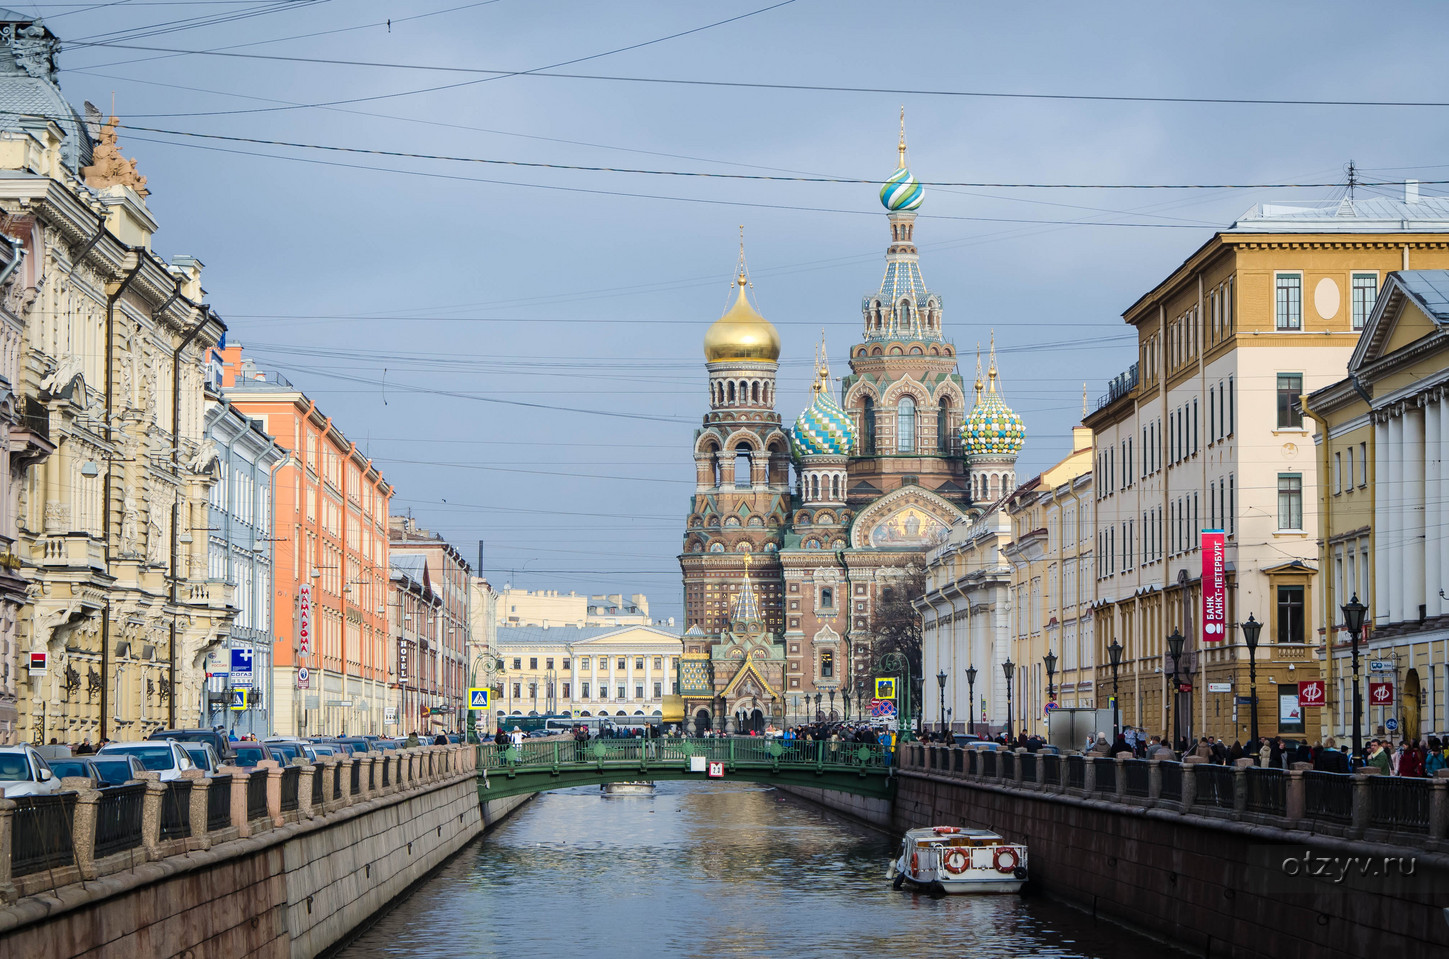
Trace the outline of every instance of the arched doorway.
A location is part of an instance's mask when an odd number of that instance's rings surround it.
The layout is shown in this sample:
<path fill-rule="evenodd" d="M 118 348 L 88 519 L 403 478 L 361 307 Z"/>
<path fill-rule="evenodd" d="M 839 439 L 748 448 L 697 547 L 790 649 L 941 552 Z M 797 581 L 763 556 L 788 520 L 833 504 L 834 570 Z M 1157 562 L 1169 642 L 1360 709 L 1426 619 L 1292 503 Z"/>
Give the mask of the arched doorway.
<path fill-rule="evenodd" d="M 757 708 L 751 712 L 749 730 L 757 734 L 763 735 L 765 728 L 765 720 L 763 712 Z"/>
<path fill-rule="evenodd" d="M 1420 739 L 1420 707 L 1421 685 L 1417 670 L 1411 668 L 1406 672 L 1402 700 L 1403 739 L 1411 741 Z"/>
<path fill-rule="evenodd" d="M 701 707 L 697 712 L 694 719 L 695 731 L 695 736 L 702 736 L 711 729 L 711 719 L 709 711 Z"/>

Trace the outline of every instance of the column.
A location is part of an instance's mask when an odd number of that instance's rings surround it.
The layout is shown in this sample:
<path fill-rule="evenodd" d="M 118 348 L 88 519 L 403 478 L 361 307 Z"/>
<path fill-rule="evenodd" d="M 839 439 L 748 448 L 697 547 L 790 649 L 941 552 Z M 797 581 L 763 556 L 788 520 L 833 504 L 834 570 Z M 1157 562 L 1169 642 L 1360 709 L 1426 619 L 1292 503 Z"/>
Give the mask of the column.
<path fill-rule="evenodd" d="M 1375 419 L 1373 427 L 1374 433 L 1374 451 L 1373 484 L 1368 488 L 1374 496 L 1373 590 L 1376 596 L 1360 596 L 1360 600 L 1370 606 L 1375 624 L 1382 625 L 1389 623 L 1388 594 L 1388 553 L 1390 501 L 1386 485 L 1388 476 L 1387 457 L 1389 444 L 1386 420 Z M 1354 596 L 1354 590 L 1349 590 L 1350 597 Z"/>
<path fill-rule="evenodd" d="M 1425 507 L 1425 472 L 1424 409 L 1411 403 L 1406 405 L 1402 418 L 1401 451 L 1402 472 L 1401 513 L 1401 540 L 1403 553 L 1402 584 L 1405 620 L 1417 622 L 1420 605 L 1425 604 L 1425 564 L 1424 559 Z"/>
<path fill-rule="evenodd" d="M 1441 485 L 1442 407 L 1440 400 L 1430 397 L 1423 407 L 1424 425 L 1423 472 L 1424 480 L 1422 490 L 1423 513 L 1424 599 L 1429 617 L 1443 613 L 1444 604 L 1437 592 L 1443 584 L 1441 557 L 1441 517 L 1443 506 Z"/>
<path fill-rule="evenodd" d="M 1388 444 L 1384 458 L 1387 469 L 1386 481 L 1378 487 L 1376 493 L 1389 499 L 1391 504 L 1388 510 L 1389 525 L 1386 534 L 1381 538 L 1379 548 L 1387 552 L 1388 575 L 1380 592 L 1388 595 L 1381 600 L 1389 606 L 1389 622 L 1401 622 L 1405 619 L 1403 578 L 1404 572 L 1404 510 L 1403 506 L 1404 474 L 1402 461 L 1404 424 L 1401 414 L 1390 416 L 1388 424 Z"/>
<path fill-rule="evenodd" d="M 1426 549 L 1437 548 L 1438 556 L 1438 581 L 1428 580 L 1428 591 L 1433 597 L 1432 602 L 1438 599 L 1440 613 L 1449 613 L 1449 602 L 1439 599 L 1438 591 L 1442 588 L 1449 592 L 1449 466 L 1445 462 L 1449 455 L 1449 408 L 1445 408 L 1449 399 L 1442 393 L 1434 404 L 1438 411 L 1437 422 L 1437 453 L 1435 457 L 1435 484 L 1426 488 L 1426 499 L 1434 501 L 1438 508 L 1436 527 L 1426 528 Z"/>

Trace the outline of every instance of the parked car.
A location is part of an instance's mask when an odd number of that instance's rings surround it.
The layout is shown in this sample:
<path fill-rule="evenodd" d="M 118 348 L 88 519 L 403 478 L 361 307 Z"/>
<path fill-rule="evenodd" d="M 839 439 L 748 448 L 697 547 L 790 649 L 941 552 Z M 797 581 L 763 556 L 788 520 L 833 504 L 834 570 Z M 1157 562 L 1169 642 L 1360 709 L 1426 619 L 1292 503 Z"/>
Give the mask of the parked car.
<path fill-rule="evenodd" d="M 528 731 L 525 735 L 528 738 L 543 738 L 555 735 L 557 731 L 543 728 Z"/>
<path fill-rule="evenodd" d="M 219 730 L 197 728 L 195 729 L 161 729 L 151 734 L 148 738 L 152 740 L 173 739 L 182 743 L 201 742 L 210 743 L 219 759 L 225 760 L 231 755 L 231 745 L 225 733 Z"/>
<path fill-rule="evenodd" d="M 342 754 L 343 750 L 334 744 L 314 742 L 309 744 L 309 747 L 316 757 L 320 759 L 330 756 L 337 756 Z"/>
<path fill-rule="evenodd" d="M 209 776 L 215 775 L 222 762 L 211 742 L 185 742 L 180 744 L 188 756 L 197 768 L 201 769 Z"/>
<path fill-rule="evenodd" d="M 9 798 L 57 793 L 61 791 L 59 779 L 49 767 L 46 760 L 30 745 L 0 747 L 0 795 Z"/>
<path fill-rule="evenodd" d="M 356 737 L 338 737 L 336 742 L 347 745 L 352 747 L 353 752 L 360 753 L 371 751 L 372 747 L 370 741 L 364 737 L 358 736 Z"/>
<path fill-rule="evenodd" d="M 46 761 L 52 772 L 58 779 L 65 778 L 89 778 L 91 788 L 99 788 L 103 783 L 99 772 L 89 758 L 71 758 L 69 759 L 55 759 Z"/>
<path fill-rule="evenodd" d="M 235 754 L 231 764 L 242 767 L 256 767 L 260 761 L 284 761 L 266 743 L 247 741 L 234 743 Z"/>
<path fill-rule="evenodd" d="M 301 740 L 278 737 L 266 739 L 265 743 L 273 752 L 278 754 L 278 761 L 284 765 L 290 764 L 293 759 L 300 758 L 307 762 L 315 762 L 315 754 L 311 749 L 311 744 Z"/>
<path fill-rule="evenodd" d="M 158 772 L 162 781 L 174 780 L 180 777 L 181 772 L 196 767 L 178 741 L 168 739 L 159 741 L 153 740 L 108 743 L 96 755 L 101 757 L 118 754 L 135 756 L 150 771 Z"/>
<path fill-rule="evenodd" d="M 119 754 L 103 755 L 99 754 L 88 760 L 101 778 L 102 786 L 114 786 L 138 779 L 141 773 L 146 771 L 143 763 L 136 756 Z"/>
<path fill-rule="evenodd" d="M 963 746 L 971 743 L 983 741 L 983 737 L 973 734 L 958 733 L 954 735 L 954 743 L 958 746 Z"/>

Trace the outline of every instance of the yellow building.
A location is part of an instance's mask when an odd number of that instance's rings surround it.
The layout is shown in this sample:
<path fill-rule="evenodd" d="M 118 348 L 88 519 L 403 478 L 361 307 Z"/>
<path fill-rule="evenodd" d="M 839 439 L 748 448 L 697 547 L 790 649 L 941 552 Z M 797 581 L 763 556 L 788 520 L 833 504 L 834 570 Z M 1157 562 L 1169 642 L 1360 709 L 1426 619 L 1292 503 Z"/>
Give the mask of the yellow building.
<path fill-rule="evenodd" d="M 1086 421 L 1096 434 L 1096 635 L 1098 663 L 1114 639 L 1125 648 L 1121 673 L 1123 722 L 1161 731 L 1247 740 L 1251 726 L 1248 656 L 1238 624 L 1251 615 L 1264 626 L 1257 656 L 1259 734 L 1308 735 L 1298 694 L 1302 682 L 1319 678 L 1325 620 L 1318 573 L 1318 465 L 1296 397 L 1340 380 L 1386 273 L 1400 268 L 1449 266 L 1449 200 L 1420 196 L 1411 182 L 1400 197 L 1349 197 L 1327 206 L 1260 205 L 1206 243 L 1123 314 L 1138 335 L 1138 362 L 1110 383 L 1107 394 Z M 1227 534 L 1227 641 L 1202 643 L 1200 532 L 1220 528 Z M 1165 640 L 1178 629 L 1187 642 L 1176 664 Z M 1180 685 L 1174 697 L 1168 688 L 1175 664 Z M 1098 708 L 1107 707 L 1107 691 L 1098 683 Z"/>
<path fill-rule="evenodd" d="M 1306 397 L 1305 409 L 1319 425 L 1315 439 L 1319 468 L 1322 621 L 1330 625 L 1327 704 L 1318 717 L 1322 735 L 1351 736 L 1353 717 L 1351 645 L 1340 608 L 1356 597 L 1369 608 L 1367 642 L 1361 644 L 1362 733 L 1417 739 L 1449 728 L 1449 652 L 1449 601 L 1445 597 L 1449 560 L 1449 412 L 1445 405 L 1449 366 L 1449 269 L 1390 272 L 1347 368 L 1347 377 Z M 1372 696 L 1373 689 L 1392 688 L 1392 696 Z"/>
<path fill-rule="evenodd" d="M 1073 451 L 1057 465 L 1022 485 L 1004 501 L 1011 528 L 1011 538 L 1002 555 L 1011 565 L 1010 653 L 1014 662 L 1013 729 L 1045 736 L 1047 703 L 1065 707 L 1094 706 L 1095 652 L 1092 636 L 1093 573 L 1092 569 L 1093 447 L 1091 430 L 1081 426 L 1073 430 Z"/>

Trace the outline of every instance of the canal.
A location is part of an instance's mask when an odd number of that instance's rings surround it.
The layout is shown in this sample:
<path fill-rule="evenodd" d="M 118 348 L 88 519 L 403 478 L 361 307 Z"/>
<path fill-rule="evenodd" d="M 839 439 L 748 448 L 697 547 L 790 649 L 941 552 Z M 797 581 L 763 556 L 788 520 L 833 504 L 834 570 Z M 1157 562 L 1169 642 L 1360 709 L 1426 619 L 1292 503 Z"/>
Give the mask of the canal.
<path fill-rule="evenodd" d="M 344 959 L 542 957 L 627 957 L 778 956 L 790 959 L 939 956 L 1163 959 L 1164 947 L 1045 899 L 1008 896 L 939 898 L 892 890 L 884 875 L 894 844 L 889 838 L 764 787 L 745 784 L 660 783 L 653 797 L 604 798 L 591 788 L 543 794 L 448 864 L 339 954 Z"/>

